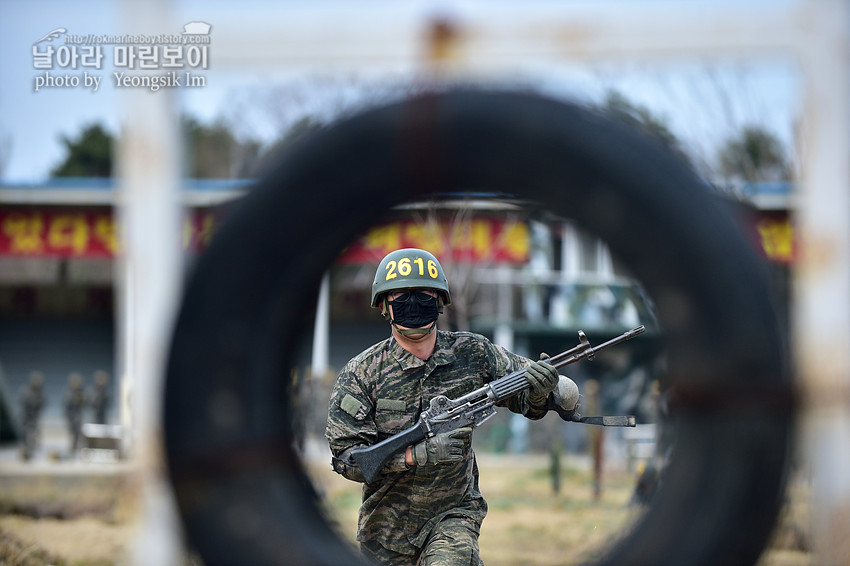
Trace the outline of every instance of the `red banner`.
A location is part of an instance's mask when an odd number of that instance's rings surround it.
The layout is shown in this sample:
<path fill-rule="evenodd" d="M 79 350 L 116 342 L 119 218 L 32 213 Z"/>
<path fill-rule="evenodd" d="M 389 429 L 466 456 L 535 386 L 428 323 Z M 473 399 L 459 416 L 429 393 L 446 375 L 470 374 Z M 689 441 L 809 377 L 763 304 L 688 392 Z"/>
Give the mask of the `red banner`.
<path fill-rule="evenodd" d="M 62 208 L 53 209 L 47 208 L 13 207 L 0 210 L 0 255 L 17 256 L 110 258 L 116 255 L 120 248 L 119 236 L 111 208 L 84 209 Z M 193 210 L 184 221 L 183 234 L 183 249 L 196 251 L 202 249 L 209 243 L 218 221 L 216 214 L 208 210 Z"/>
<path fill-rule="evenodd" d="M 433 253 L 438 259 L 475 262 L 521 263 L 528 261 L 530 244 L 529 230 L 526 222 L 498 217 L 476 216 L 461 222 L 444 221 L 440 222 L 428 222 L 406 219 L 383 223 L 374 227 L 358 241 L 347 248 L 338 259 L 339 263 L 362 263 L 375 264 L 391 251 L 402 248 L 421 248 Z"/>
<path fill-rule="evenodd" d="M 428 222 L 404 219 L 385 223 L 376 226 L 341 254 L 339 263 L 376 263 L 390 251 L 406 247 L 413 247 L 425 249 L 446 260 L 501 263 L 525 263 L 529 255 L 529 231 L 526 221 L 483 215 L 461 221 Z M 111 208 L 8 207 L 0 210 L 0 255 L 24 257 L 63 257 L 112 258 L 120 251 L 120 237 Z M 194 209 L 185 219 L 182 233 L 184 250 L 199 251 L 208 245 L 220 221 L 220 215 L 210 209 Z"/>
<path fill-rule="evenodd" d="M 483 215 L 473 217 L 462 222 L 427 222 L 410 219 L 398 220 L 377 225 L 343 252 L 338 261 L 342 263 L 376 263 L 389 252 L 400 248 L 413 247 L 425 249 L 446 260 L 503 263 L 523 263 L 528 260 L 530 243 L 528 225 L 523 221 Z M 6 207 L 0 210 L 0 255 L 24 257 L 70 257 L 109 258 L 115 256 L 120 248 L 119 236 L 111 208 Z M 786 212 L 763 212 L 755 215 L 750 226 L 756 244 L 770 261 L 789 264 L 795 262 L 799 252 L 792 221 Z M 185 218 L 182 237 L 184 250 L 200 251 L 208 245 L 220 221 L 220 215 L 211 209 L 195 209 Z"/>

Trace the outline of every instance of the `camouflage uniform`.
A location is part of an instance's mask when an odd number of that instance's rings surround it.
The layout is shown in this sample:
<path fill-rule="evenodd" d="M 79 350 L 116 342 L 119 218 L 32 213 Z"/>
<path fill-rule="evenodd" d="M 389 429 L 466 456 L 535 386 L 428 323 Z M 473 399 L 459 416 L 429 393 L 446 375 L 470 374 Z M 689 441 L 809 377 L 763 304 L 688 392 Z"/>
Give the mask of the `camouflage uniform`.
<path fill-rule="evenodd" d="M 45 398 L 43 390 L 43 375 L 39 372 L 34 372 L 31 376 L 29 385 L 24 391 L 22 396 L 24 439 L 22 454 L 25 459 L 30 458 L 38 447 L 40 440 L 40 416 L 45 403 Z"/>
<path fill-rule="evenodd" d="M 105 371 L 99 370 L 94 373 L 94 384 L 91 395 L 91 404 L 93 411 L 93 418 L 92 422 L 98 424 L 106 424 L 107 420 L 106 416 L 110 401 L 109 382 L 108 374 Z"/>
<path fill-rule="evenodd" d="M 64 401 L 66 421 L 71 439 L 71 455 L 75 454 L 82 444 L 82 430 L 83 411 L 87 404 L 87 400 L 86 395 L 83 389 L 83 380 L 80 374 L 74 373 L 69 376 L 69 385 Z"/>
<path fill-rule="evenodd" d="M 393 337 L 378 343 L 351 360 L 342 371 L 331 394 L 326 434 L 333 456 L 334 469 L 349 479 L 364 482 L 362 474 L 346 457 L 350 449 L 374 444 L 413 425 L 434 396 L 440 394 L 455 398 L 511 372 L 526 366 L 532 361 L 509 352 L 474 333 L 438 331 L 435 350 L 427 361 L 421 360 L 400 346 Z M 380 477 L 371 484 L 364 483 L 357 536 L 365 555 L 385 563 L 398 564 L 430 563 L 479 564 L 477 540 L 480 527 L 488 507 L 478 488 L 478 468 L 473 450 L 467 445 L 464 461 L 424 466 L 406 466 L 403 453 L 397 454 L 385 466 Z M 547 413 L 544 408 L 531 405 L 525 391 L 501 404 L 512 411 L 533 419 L 541 418 Z M 467 555 L 450 561 L 428 561 L 443 549 L 452 549 L 454 545 Z"/>

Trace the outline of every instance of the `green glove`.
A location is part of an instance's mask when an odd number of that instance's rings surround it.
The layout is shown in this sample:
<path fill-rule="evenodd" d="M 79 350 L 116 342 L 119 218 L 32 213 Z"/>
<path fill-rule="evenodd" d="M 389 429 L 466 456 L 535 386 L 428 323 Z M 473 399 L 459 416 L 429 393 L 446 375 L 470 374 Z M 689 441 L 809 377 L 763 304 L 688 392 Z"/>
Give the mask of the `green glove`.
<path fill-rule="evenodd" d="M 526 368 L 525 376 L 530 385 L 529 399 L 536 404 L 541 404 L 545 402 L 549 394 L 557 387 L 559 379 L 558 369 L 546 361 L 550 357 L 546 354 L 541 352 L 540 361 L 534 362 Z"/>
<path fill-rule="evenodd" d="M 413 447 L 412 454 L 414 462 L 417 466 L 426 465 L 433 465 L 463 460 L 465 446 L 468 442 L 472 427 L 465 427 L 448 432 L 438 434 L 424 440 Z"/>

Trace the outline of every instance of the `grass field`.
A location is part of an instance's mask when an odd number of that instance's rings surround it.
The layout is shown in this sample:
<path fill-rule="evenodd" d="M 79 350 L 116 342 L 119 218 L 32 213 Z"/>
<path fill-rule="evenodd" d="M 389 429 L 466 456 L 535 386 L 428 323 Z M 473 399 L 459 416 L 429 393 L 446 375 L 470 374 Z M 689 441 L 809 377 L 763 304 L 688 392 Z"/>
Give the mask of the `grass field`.
<path fill-rule="evenodd" d="M 479 461 L 481 472 L 480 487 L 489 505 L 489 511 L 483 525 L 480 540 L 482 558 L 487 566 L 540 566 L 569 565 L 586 563 L 603 554 L 607 546 L 612 544 L 640 517 L 641 509 L 627 505 L 634 486 L 634 477 L 624 472 L 605 474 L 600 501 L 594 501 L 592 475 L 585 465 L 563 466 L 560 491 L 554 494 L 547 459 L 541 456 L 523 458 L 485 455 Z M 770 547 L 757 566 L 815 566 L 809 547 L 808 526 L 808 491 L 804 485 L 794 484 L 789 491 L 789 503 L 780 520 Z M 326 511 L 339 527 L 341 537 L 354 542 L 361 487 L 321 468 L 310 470 L 315 482 L 325 495 Z"/>
<path fill-rule="evenodd" d="M 563 466 L 561 487 L 558 494 L 553 492 L 547 459 L 543 456 L 517 457 L 484 455 L 480 458 L 481 488 L 489 504 L 490 511 L 484 523 L 480 540 L 482 555 L 487 566 L 535 566 L 581 564 L 602 553 L 635 519 L 640 511 L 627 505 L 635 479 L 627 473 L 608 473 L 604 479 L 601 499 L 594 502 L 591 475 L 586 466 L 567 460 Z M 96 487 L 57 485 L 42 478 L 33 478 L 32 482 L 0 483 L 0 565 L 24 566 L 52 564 L 56 566 L 102 566 L 125 563 L 126 552 L 134 540 L 133 517 L 134 506 L 121 498 L 126 489 L 120 478 L 110 482 L 97 481 Z M 780 520 L 770 548 L 757 566 L 815 566 L 809 550 L 808 521 L 808 492 L 804 483 L 794 483 L 789 491 L 789 503 Z M 333 473 L 325 462 L 309 467 L 310 474 L 323 499 L 327 514 L 337 525 L 341 537 L 353 543 L 360 496 L 360 486 Z"/>
<path fill-rule="evenodd" d="M 537 566 L 586 562 L 604 549 L 604 545 L 625 528 L 639 511 L 626 506 L 632 487 L 631 477 L 624 475 L 607 479 L 600 501 L 593 501 L 592 480 L 589 473 L 567 468 L 562 474 L 562 484 L 558 494 L 554 493 L 545 458 L 534 458 L 523 461 L 516 458 L 485 457 L 481 462 L 481 490 L 488 502 L 489 510 L 480 538 L 482 557 L 488 566 L 514 566 L 518 564 Z M 353 541 L 360 495 L 358 486 L 332 476 L 325 478 L 322 473 L 328 512 L 340 526 L 343 536 Z"/>

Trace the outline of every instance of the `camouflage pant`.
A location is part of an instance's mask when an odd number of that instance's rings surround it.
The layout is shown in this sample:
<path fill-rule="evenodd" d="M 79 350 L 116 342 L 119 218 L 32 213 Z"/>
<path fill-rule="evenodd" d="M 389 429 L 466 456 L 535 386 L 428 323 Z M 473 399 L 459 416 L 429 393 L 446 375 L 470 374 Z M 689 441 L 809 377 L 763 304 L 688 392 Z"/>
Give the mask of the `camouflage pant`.
<path fill-rule="evenodd" d="M 478 535 L 477 529 L 470 528 L 470 519 L 462 517 L 446 517 L 433 528 L 422 549 L 415 555 L 405 555 L 387 549 L 376 543 L 365 542 L 361 544 L 361 553 L 369 562 L 386 566 L 484 566 L 479 554 Z"/>

